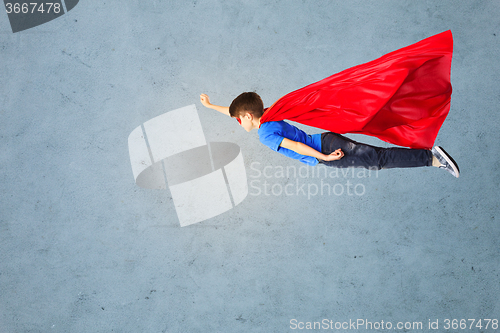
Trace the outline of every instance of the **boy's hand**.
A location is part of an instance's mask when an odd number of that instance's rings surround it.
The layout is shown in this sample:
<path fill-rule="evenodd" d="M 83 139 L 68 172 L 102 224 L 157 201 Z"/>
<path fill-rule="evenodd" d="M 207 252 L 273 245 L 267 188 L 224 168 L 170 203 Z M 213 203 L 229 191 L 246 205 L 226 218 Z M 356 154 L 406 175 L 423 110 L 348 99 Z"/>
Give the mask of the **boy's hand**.
<path fill-rule="evenodd" d="M 201 94 L 200 96 L 200 100 L 203 105 L 204 106 L 208 108 L 213 109 L 224 114 L 225 115 L 230 116 L 229 109 L 229 107 L 220 106 L 211 104 L 210 101 L 209 96 L 205 94 Z"/>
<path fill-rule="evenodd" d="M 344 155 L 344 154 L 340 148 L 328 155 L 324 155 L 327 157 L 323 160 L 327 161 L 329 161 L 340 160 Z"/>
<path fill-rule="evenodd" d="M 211 104 L 210 103 L 209 96 L 205 94 L 201 94 L 200 96 L 200 100 L 203 105 L 208 108 Z"/>

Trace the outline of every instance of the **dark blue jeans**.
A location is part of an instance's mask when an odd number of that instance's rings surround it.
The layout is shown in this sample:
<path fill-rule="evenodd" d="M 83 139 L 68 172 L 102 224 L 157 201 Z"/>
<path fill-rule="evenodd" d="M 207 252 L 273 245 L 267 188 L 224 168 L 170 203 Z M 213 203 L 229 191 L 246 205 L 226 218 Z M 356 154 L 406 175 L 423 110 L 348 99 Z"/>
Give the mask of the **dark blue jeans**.
<path fill-rule="evenodd" d="M 322 153 L 327 155 L 339 148 L 344 152 L 344 156 L 340 160 L 330 161 L 325 161 L 319 160 L 320 163 L 328 166 L 341 168 L 354 167 L 359 167 L 374 170 L 393 168 L 402 168 L 432 166 L 432 151 L 424 149 L 414 149 L 394 147 L 388 148 L 377 147 L 357 142 L 341 135 L 330 132 L 321 134 Z"/>

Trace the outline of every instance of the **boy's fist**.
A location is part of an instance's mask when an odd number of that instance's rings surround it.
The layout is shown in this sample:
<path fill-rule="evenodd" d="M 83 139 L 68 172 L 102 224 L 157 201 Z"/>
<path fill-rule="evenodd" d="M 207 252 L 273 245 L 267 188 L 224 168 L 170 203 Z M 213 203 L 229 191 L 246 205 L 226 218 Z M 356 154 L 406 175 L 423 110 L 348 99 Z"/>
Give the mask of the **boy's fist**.
<path fill-rule="evenodd" d="M 201 94 L 200 96 L 200 100 L 202 104 L 206 107 L 209 107 L 210 105 L 210 103 L 209 96 L 205 94 Z"/>
<path fill-rule="evenodd" d="M 340 148 L 336 150 L 335 151 L 328 155 L 325 156 L 328 157 L 324 160 L 327 161 L 340 160 L 344 155 L 344 154 Z"/>

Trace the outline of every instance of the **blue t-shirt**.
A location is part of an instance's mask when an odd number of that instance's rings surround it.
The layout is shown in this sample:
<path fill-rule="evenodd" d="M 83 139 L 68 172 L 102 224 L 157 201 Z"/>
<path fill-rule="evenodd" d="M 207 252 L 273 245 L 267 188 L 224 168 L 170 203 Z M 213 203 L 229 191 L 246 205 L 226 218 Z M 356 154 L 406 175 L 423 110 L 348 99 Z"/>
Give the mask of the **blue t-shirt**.
<path fill-rule="evenodd" d="M 301 142 L 311 147 L 320 152 L 321 152 L 321 134 L 308 135 L 303 131 L 294 126 L 282 121 L 272 121 L 261 124 L 258 133 L 260 141 L 273 150 L 279 152 L 288 157 L 296 159 L 308 165 L 314 165 L 318 164 L 318 160 L 314 157 L 300 154 L 286 148 L 279 146 L 284 138 L 298 142 Z"/>

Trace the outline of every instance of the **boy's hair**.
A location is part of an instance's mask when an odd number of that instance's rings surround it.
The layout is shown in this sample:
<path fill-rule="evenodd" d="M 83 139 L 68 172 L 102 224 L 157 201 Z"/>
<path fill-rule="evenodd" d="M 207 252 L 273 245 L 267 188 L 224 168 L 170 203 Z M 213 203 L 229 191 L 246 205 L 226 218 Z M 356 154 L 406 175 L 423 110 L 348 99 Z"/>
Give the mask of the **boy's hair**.
<path fill-rule="evenodd" d="M 263 103 L 261 97 L 257 93 L 253 92 L 244 92 L 234 99 L 230 105 L 229 110 L 230 116 L 238 119 L 246 113 L 251 113 L 255 117 L 260 118 L 264 112 Z"/>

